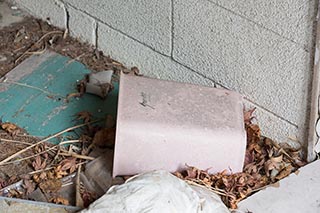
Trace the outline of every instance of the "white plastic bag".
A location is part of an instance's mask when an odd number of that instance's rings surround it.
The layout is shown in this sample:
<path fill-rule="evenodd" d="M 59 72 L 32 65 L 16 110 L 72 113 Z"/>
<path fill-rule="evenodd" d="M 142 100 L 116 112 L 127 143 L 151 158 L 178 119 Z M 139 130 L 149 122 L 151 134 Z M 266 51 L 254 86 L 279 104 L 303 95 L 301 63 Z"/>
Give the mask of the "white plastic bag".
<path fill-rule="evenodd" d="M 111 187 L 106 194 L 89 206 L 89 208 L 80 212 L 85 213 L 126 212 L 135 213 L 156 212 L 167 213 L 165 212 L 172 213 L 176 212 L 187 213 L 209 212 L 218 213 L 229 213 L 228 208 L 224 205 L 219 196 L 211 192 L 204 188 L 190 185 L 171 174 L 165 171 L 155 171 L 135 176 L 127 180 L 125 184 Z"/>

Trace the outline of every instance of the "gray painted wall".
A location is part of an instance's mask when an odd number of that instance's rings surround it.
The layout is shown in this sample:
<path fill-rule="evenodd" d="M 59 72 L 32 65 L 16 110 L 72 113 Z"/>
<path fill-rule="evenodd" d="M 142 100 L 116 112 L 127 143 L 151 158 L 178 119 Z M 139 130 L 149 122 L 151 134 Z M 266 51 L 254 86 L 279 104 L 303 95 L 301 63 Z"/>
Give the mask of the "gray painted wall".
<path fill-rule="evenodd" d="M 61 0 L 15 0 L 18 4 L 34 15 L 43 19 L 49 17 L 52 24 L 64 28 L 69 25 L 70 34 L 96 46 L 112 57 L 128 66 L 137 66 L 144 75 L 164 79 L 210 86 L 222 87 L 238 91 L 246 97 L 245 103 L 246 107 L 257 107 L 257 118 L 264 134 L 280 142 L 294 142 L 291 138 L 296 138 L 305 144 L 307 118 L 308 120 L 313 57 L 313 34 L 317 8 L 317 0 L 302 0 L 298 1 L 288 0 L 181 0 Z"/>

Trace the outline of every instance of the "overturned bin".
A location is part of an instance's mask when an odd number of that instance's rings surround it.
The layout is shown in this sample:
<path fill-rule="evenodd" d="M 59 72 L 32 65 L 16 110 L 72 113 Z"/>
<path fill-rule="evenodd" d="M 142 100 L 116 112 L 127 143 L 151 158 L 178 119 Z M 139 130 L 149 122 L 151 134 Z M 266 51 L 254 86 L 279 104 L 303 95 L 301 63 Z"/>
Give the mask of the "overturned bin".
<path fill-rule="evenodd" d="M 113 176 L 138 174 L 144 172 L 161 169 L 173 172 L 183 170 L 188 165 L 207 170 L 211 173 L 219 172 L 226 169 L 232 173 L 242 171 L 244 160 L 246 144 L 246 134 L 243 121 L 243 109 L 242 96 L 237 93 L 227 90 L 166 81 L 127 75 L 121 75 L 119 96 L 115 150 L 113 172 Z"/>

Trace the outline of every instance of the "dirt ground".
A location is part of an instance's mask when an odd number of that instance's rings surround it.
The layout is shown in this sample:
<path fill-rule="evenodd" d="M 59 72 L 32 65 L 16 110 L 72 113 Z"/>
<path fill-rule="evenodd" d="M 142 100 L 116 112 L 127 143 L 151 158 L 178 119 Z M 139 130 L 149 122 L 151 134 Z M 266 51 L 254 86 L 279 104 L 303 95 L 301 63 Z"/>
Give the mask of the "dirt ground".
<path fill-rule="evenodd" d="M 224 171 L 215 175 L 210 175 L 205 171 L 192 167 L 181 173 L 176 173 L 177 177 L 205 186 L 215 192 L 222 192 L 222 198 L 226 205 L 231 208 L 236 208 L 238 202 L 255 192 L 263 188 L 268 185 L 277 183 L 281 179 L 296 171 L 301 166 L 306 164 L 300 157 L 299 150 L 294 150 L 289 147 L 281 147 L 275 142 L 267 138 L 261 137 L 259 126 L 251 122 L 254 109 L 245 113 L 245 121 L 247 133 L 247 147 L 244 171 L 240 173 L 229 175 Z M 23 21 L 12 26 L 3 28 L 0 32 L 0 76 L 4 75 L 28 57 L 35 54 L 40 54 L 47 50 L 51 50 L 79 61 L 94 71 L 99 71 L 113 69 L 117 74 L 121 71 L 129 72 L 129 70 L 120 63 L 113 60 L 99 51 L 89 44 L 83 43 L 67 35 L 65 31 L 54 27 L 45 22 L 31 17 L 26 17 Z M 61 185 L 53 187 L 52 181 L 72 173 L 78 168 L 84 159 L 67 158 L 63 158 L 55 163 L 52 167 L 45 162 L 55 161 L 55 155 L 59 155 L 60 150 L 56 149 L 56 152 L 50 158 L 50 153 L 37 158 L 34 158 L 5 166 L 1 165 L 0 172 L 0 189 L 15 182 L 20 179 L 24 179 L 24 186 L 26 193 L 31 192 L 40 187 L 42 191 L 61 188 Z M 35 143 L 40 140 L 31 136 L 16 135 L 14 136 L 7 131 L 1 131 L 0 156 L 0 160 L 4 159 L 27 146 L 18 142 Z M 82 138 L 81 141 L 83 145 L 81 152 L 77 153 L 77 157 L 85 157 L 95 134 L 93 133 Z M 16 159 L 22 158 L 39 153 L 43 150 L 48 150 L 48 145 L 43 145 L 24 153 Z M 28 178 L 25 178 L 20 175 L 31 173 L 29 172 L 34 170 L 41 173 Z M 66 204 L 64 199 L 57 197 L 49 202 Z M 88 192 L 82 190 L 81 195 L 83 200 L 87 199 Z M 130 70 L 135 73 L 139 71 L 135 67 Z M 64 156 L 70 154 L 62 149 Z M 49 167 L 53 168 L 45 171 L 42 170 Z M 19 197 L 17 193 L 12 196 Z"/>
<path fill-rule="evenodd" d="M 83 63 L 90 69 L 94 71 L 99 71 L 112 69 L 116 72 L 126 69 L 123 65 L 115 61 L 108 56 L 104 56 L 102 52 L 97 50 L 92 46 L 86 43 L 81 42 L 69 36 L 62 30 L 52 26 L 46 22 L 30 17 L 26 17 L 22 22 L 13 24 L 12 26 L 6 27 L 0 30 L 0 76 L 4 75 L 11 70 L 29 56 L 35 54 L 40 54 L 48 49 L 77 60 Z"/>
<path fill-rule="evenodd" d="M 39 140 L 38 139 L 28 136 L 18 136 L 13 139 L 9 134 L 4 131 L 1 131 L 0 134 L 1 139 L 0 150 L 0 159 L 4 159 L 6 157 L 11 155 L 24 148 L 25 148 L 27 143 L 34 143 Z M 30 161 L 22 161 L 21 163 L 5 165 L 0 168 L 0 179 L 4 180 L 13 179 L 17 178 L 20 175 L 26 174 L 34 170 L 30 167 Z M 27 155 L 34 154 L 29 152 L 24 153 L 21 157 L 26 157 Z M 14 141 L 21 141 L 25 142 L 25 144 L 21 143 L 13 142 Z M 6 139 L 9 141 L 4 141 L 4 139 Z M 15 176 L 17 177 L 12 177 Z"/>
<path fill-rule="evenodd" d="M 70 37 L 66 32 L 50 25 L 46 22 L 32 17 L 25 17 L 23 21 L 1 29 L 0 32 L 0 78 L 22 62 L 24 60 L 32 55 L 41 54 L 47 50 L 51 50 L 79 61 L 93 71 L 112 70 L 116 73 L 127 70 L 122 64 L 113 60 L 108 56 L 103 55 L 101 51 L 96 50 L 93 46 Z M 2 194 L 1 189 L 6 187 L 22 179 L 24 183 L 23 187 L 34 190 L 34 178 L 39 176 L 33 175 L 34 170 L 40 170 L 51 166 L 56 168 L 63 165 L 62 160 L 67 159 L 60 156 L 57 160 L 57 150 L 39 155 L 38 159 L 41 163 L 46 162 L 46 165 L 36 165 L 36 155 L 44 150 L 53 145 L 49 143 L 44 143 L 17 156 L 14 160 L 14 163 L 10 163 L 6 165 L 1 165 L 0 170 L 0 194 Z M 31 145 L 41 140 L 32 136 L 19 133 L 14 135 L 7 131 L 3 127 L 0 131 L 0 161 Z M 17 193 L 13 193 L 13 197 L 27 198 Z M 18 160 L 34 156 L 34 157 L 20 161 Z M 60 201 L 52 201 L 50 202 L 61 203 Z M 57 175 L 57 171 L 51 171 L 56 173 L 53 175 Z M 41 176 L 46 175 L 44 172 Z M 61 169 L 58 173 L 62 173 Z M 33 183 L 29 185 L 25 183 Z M 0 125 L 3 124 L 1 120 Z"/>
<path fill-rule="evenodd" d="M 27 58 L 34 54 L 40 54 L 46 50 L 51 50 L 79 61 L 93 71 L 112 70 L 116 72 L 126 69 L 122 64 L 113 60 L 108 56 L 104 56 L 102 52 L 97 50 L 92 46 L 86 43 L 81 42 L 76 39 L 72 38 L 62 30 L 52 26 L 41 20 L 30 17 L 25 17 L 23 21 L 4 28 L 0 30 L 0 77 L 3 76 Z M 0 159 L 3 159 L 7 156 L 14 153 L 26 145 L 14 143 L 2 143 L 0 146 Z M 16 165 L 1 168 L 0 173 L 0 177 L 4 178 L 12 175 L 17 170 Z M 27 160 L 24 163 L 18 164 L 19 168 L 21 174 L 29 172 L 30 168 L 27 165 Z M 28 137 L 24 138 L 17 138 L 18 141 L 22 140 L 28 142 L 33 143 L 39 139 Z M 2 131 L 2 134 L 1 138 L 13 139 L 9 135 Z"/>

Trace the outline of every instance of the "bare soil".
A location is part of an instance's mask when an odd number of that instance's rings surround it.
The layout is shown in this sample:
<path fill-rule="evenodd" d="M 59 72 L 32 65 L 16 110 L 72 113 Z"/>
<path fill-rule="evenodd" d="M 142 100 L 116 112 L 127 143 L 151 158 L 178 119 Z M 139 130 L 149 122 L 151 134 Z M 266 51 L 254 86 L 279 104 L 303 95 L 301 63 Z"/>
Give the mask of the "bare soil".
<path fill-rule="evenodd" d="M 31 55 L 36 54 L 40 54 L 48 49 L 77 60 L 84 64 L 90 69 L 94 71 L 113 70 L 116 72 L 126 69 L 122 64 L 112 59 L 108 56 L 102 55 L 104 54 L 91 45 L 81 42 L 76 39 L 69 36 L 62 30 L 52 26 L 41 20 L 30 17 L 26 17 L 23 21 L 4 28 L 0 30 L 0 76 L 4 75 L 11 70 L 25 59 Z"/>

